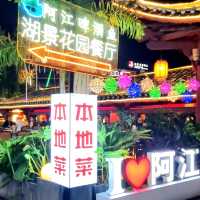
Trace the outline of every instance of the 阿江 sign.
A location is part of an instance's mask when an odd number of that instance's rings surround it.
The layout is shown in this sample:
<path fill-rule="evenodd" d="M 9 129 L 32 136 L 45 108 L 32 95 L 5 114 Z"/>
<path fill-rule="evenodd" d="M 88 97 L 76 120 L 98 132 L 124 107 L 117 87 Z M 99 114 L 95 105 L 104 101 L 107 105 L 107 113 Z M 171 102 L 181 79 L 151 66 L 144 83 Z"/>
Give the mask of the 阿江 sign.
<path fill-rule="evenodd" d="M 51 67 L 73 71 L 85 72 L 93 74 L 106 74 L 111 71 L 117 66 L 119 34 L 117 29 L 113 27 L 93 13 L 68 2 L 56 2 L 52 5 L 44 0 L 31 1 L 29 0 L 22 0 L 19 6 L 18 33 L 18 52 L 25 62 L 38 64 Z"/>

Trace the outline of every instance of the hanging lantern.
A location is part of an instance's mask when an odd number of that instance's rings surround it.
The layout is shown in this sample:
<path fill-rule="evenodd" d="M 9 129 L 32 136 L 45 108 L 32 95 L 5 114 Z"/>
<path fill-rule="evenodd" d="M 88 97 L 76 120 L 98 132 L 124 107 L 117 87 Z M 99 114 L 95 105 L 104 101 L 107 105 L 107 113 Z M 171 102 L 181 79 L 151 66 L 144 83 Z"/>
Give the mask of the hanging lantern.
<path fill-rule="evenodd" d="M 149 92 L 154 85 L 153 81 L 148 77 L 147 77 L 140 82 L 140 83 L 142 91 L 142 92 L 146 93 L 144 92 Z"/>
<path fill-rule="evenodd" d="M 161 94 L 166 95 L 170 92 L 172 87 L 170 83 L 166 81 L 164 81 L 160 86 L 160 88 Z"/>
<path fill-rule="evenodd" d="M 91 80 L 89 85 L 90 91 L 96 94 L 100 94 L 103 90 L 104 85 L 104 81 L 102 79 L 98 78 L 95 78 Z"/>
<path fill-rule="evenodd" d="M 161 97 L 161 92 L 159 87 L 154 86 L 149 92 L 149 96 L 153 98 L 157 98 Z"/>
<path fill-rule="evenodd" d="M 178 98 L 177 96 L 179 95 L 177 91 L 173 90 L 171 90 L 168 94 L 169 99 L 171 102 L 175 102 Z"/>
<path fill-rule="evenodd" d="M 154 65 L 154 79 L 158 81 L 164 81 L 168 76 L 168 62 L 165 60 L 157 60 Z"/>
<path fill-rule="evenodd" d="M 191 91 L 195 91 L 196 92 L 200 87 L 200 83 L 196 78 L 192 78 L 188 80 L 188 90 Z"/>
<path fill-rule="evenodd" d="M 130 77 L 127 75 L 120 75 L 118 79 L 118 85 L 120 89 L 126 89 L 131 85 L 132 81 L 131 77 Z"/>
<path fill-rule="evenodd" d="M 110 77 L 109 77 L 105 80 L 104 85 L 104 90 L 108 93 L 112 93 L 110 94 L 117 92 L 118 86 L 117 82 L 114 78 Z"/>
<path fill-rule="evenodd" d="M 192 97 L 192 93 L 188 91 L 187 91 L 183 93 L 182 102 L 187 103 L 191 103 L 193 99 Z"/>
<path fill-rule="evenodd" d="M 174 89 L 179 95 L 183 94 L 186 90 L 187 89 L 186 86 L 185 82 L 181 81 L 179 81 L 175 84 Z"/>
<path fill-rule="evenodd" d="M 141 95 L 141 90 L 140 85 L 136 83 L 132 83 L 132 84 L 128 89 L 128 95 L 130 98 L 134 98 L 142 96 Z"/>

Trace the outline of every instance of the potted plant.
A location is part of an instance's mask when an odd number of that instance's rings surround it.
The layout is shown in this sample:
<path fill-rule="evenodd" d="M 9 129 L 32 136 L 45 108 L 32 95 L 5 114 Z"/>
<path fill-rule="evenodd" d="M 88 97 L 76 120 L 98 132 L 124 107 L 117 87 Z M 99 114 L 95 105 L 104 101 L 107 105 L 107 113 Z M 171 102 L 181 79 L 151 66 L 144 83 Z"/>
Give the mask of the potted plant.
<path fill-rule="evenodd" d="M 141 139 L 151 139 L 150 134 L 151 130 L 143 129 L 139 130 L 134 126 L 135 118 L 129 113 L 125 111 L 120 111 L 118 112 L 119 116 L 119 121 L 115 121 L 114 123 L 107 123 L 99 122 L 98 133 L 98 146 L 97 150 L 98 158 L 98 167 L 99 183 L 96 187 L 96 192 L 100 192 L 105 191 L 107 187 L 106 187 L 108 176 L 108 168 L 107 164 L 106 159 L 110 158 L 111 159 L 121 159 L 124 157 L 128 156 L 133 149 L 134 149 L 134 145 Z"/>

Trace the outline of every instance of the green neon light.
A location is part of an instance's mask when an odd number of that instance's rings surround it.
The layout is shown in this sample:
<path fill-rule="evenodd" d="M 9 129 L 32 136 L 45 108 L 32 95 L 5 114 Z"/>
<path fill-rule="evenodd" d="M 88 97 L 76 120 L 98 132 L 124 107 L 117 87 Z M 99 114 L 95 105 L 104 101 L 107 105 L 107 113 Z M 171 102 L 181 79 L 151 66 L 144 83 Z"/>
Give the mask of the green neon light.
<path fill-rule="evenodd" d="M 46 89 L 48 87 L 50 82 L 52 72 L 52 68 L 48 76 L 48 78 L 46 84 Z"/>

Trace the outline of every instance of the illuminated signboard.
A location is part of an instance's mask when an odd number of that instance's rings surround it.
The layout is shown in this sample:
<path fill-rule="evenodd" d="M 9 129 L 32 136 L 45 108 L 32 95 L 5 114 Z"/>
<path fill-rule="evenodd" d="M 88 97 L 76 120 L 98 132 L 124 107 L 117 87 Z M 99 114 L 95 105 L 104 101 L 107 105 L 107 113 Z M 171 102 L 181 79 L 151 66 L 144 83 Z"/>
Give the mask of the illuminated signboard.
<path fill-rule="evenodd" d="M 71 188 L 85 185 L 94 184 L 97 182 L 97 152 L 96 154 L 97 146 L 97 96 L 93 95 L 75 94 L 54 94 L 51 98 L 51 152 L 52 174 L 52 181 L 66 187 Z"/>
<path fill-rule="evenodd" d="M 63 2 L 55 3 L 51 5 L 43 0 L 31 1 L 33 0 L 23 0 L 19 5 L 18 34 L 18 45 L 17 45 L 19 56 L 26 62 L 45 66 L 49 67 L 62 69 L 70 71 L 84 72 L 94 74 L 106 74 L 117 67 L 119 34 L 117 29 L 113 27 L 93 13 L 68 2 Z"/>

